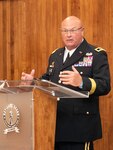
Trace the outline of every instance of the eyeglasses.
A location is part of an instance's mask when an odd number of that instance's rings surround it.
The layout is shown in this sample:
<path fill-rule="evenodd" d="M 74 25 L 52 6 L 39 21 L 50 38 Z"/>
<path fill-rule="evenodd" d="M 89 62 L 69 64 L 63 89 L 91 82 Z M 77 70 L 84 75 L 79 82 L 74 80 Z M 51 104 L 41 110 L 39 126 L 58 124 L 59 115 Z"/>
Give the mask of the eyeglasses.
<path fill-rule="evenodd" d="M 69 33 L 68 32 L 72 34 L 73 34 L 82 29 L 84 28 L 82 27 L 75 29 L 75 26 L 74 28 L 67 30 L 69 29 L 61 29 L 61 32 L 65 34 Z"/>

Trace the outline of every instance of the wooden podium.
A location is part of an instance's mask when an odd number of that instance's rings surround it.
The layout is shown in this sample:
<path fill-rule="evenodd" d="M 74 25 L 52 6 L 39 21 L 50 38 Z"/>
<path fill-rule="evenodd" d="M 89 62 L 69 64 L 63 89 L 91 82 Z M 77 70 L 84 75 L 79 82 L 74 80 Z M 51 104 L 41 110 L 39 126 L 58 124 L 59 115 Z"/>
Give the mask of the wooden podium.
<path fill-rule="evenodd" d="M 1 121 L 0 132 L 0 148 L 4 150 L 54 150 L 55 136 L 56 115 L 57 109 L 57 101 L 61 98 L 78 97 L 82 97 L 87 98 L 88 96 L 88 92 L 82 92 L 82 93 L 75 91 L 69 89 L 56 84 L 49 81 L 43 80 L 37 80 L 31 82 L 29 81 L 16 81 L 0 81 L 0 117 Z"/>

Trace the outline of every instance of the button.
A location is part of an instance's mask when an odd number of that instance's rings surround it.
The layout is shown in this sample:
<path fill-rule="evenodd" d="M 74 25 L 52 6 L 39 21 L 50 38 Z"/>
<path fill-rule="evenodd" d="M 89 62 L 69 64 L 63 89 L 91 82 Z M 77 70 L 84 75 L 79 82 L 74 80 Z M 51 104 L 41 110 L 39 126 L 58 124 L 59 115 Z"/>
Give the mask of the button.
<path fill-rule="evenodd" d="M 57 101 L 60 101 L 60 99 L 61 98 L 57 97 Z"/>
<path fill-rule="evenodd" d="M 79 51 L 80 54 L 82 54 L 82 51 Z"/>
<path fill-rule="evenodd" d="M 61 83 L 61 80 L 59 80 L 58 83 Z"/>
<path fill-rule="evenodd" d="M 80 74 L 83 74 L 83 72 L 80 72 Z"/>
<path fill-rule="evenodd" d="M 86 112 L 87 115 L 89 115 L 89 112 Z"/>

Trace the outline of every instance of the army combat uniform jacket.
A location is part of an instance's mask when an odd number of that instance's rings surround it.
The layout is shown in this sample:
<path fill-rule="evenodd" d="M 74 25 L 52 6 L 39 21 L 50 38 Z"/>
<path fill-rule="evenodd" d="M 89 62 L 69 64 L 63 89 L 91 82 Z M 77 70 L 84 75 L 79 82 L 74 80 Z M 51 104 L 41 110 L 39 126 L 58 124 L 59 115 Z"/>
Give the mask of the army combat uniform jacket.
<path fill-rule="evenodd" d="M 108 62 L 106 51 L 101 48 L 97 48 L 87 43 L 87 42 L 84 38 L 84 40 L 79 47 L 78 47 L 70 58 L 70 60 L 64 64 L 63 65 L 63 60 L 64 52 L 65 48 L 60 48 L 50 55 L 47 71 L 42 77 L 44 79 L 49 80 L 55 83 L 60 84 L 59 82 L 59 77 L 60 71 L 67 70 L 73 71 L 72 70 L 72 65 L 75 67 L 82 77 L 83 81 L 83 85 L 81 90 L 79 87 L 67 86 L 70 88 L 74 90 L 80 90 L 87 91 L 91 92 L 89 98 L 64 99 L 60 99 L 60 101 L 58 101 L 57 113 L 56 128 L 56 141 L 82 142 L 93 141 L 102 137 L 101 121 L 100 117 L 99 108 L 99 96 L 104 95 L 106 95 L 110 90 L 110 76 Z M 61 84 L 63 87 L 64 85 Z"/>

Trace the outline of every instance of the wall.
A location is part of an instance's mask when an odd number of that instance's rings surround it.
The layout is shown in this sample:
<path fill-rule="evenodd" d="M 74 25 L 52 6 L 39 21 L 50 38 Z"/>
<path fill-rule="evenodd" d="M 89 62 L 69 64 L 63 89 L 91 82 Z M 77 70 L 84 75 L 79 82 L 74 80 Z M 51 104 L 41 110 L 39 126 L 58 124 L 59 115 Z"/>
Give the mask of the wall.
<path fill-rule="evenodd" d="M 30 72 L 32 68 L 36 69 L 36 77 L 40 77 L 41 74 L 45 72 L 47 65 L 48 58 L 52 51 L 58 47 L 62 46 L 62 43 L 59 30 L 61 21 L 67 16 L 71 15 L 75 15 L 83 20 L 85 27 L 85 38 L 92 44 L 100 46 L 106 49 L 108 56 L 110 65 L 111 73 L 111 77 L 113 76 L 113 70 L 112 72 L 113 64 L 112 60 L 113 56 L 113 50 L 112 52 L 113 46 L 112 42 L 113 36 L 113 0 L 42 0 L 0 0 L 0 59 L 0 79 L 17 80 L 21 78 L 21 71 Z M 96 150 L 112 150 L 113 144 L 112 140 L 113 138 L 113 108 L 112 110 L 113 104 L 113 97 L 112 92 L 108 95 L 100 98 L 100 107 L 102 120 L 103 132 L 103 139 L 95 142 L 95 146 Z M 111 79 L 111 85 L 113 85 L 113 80 Z"/>

